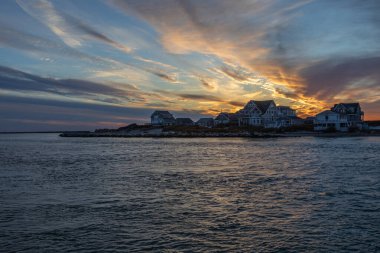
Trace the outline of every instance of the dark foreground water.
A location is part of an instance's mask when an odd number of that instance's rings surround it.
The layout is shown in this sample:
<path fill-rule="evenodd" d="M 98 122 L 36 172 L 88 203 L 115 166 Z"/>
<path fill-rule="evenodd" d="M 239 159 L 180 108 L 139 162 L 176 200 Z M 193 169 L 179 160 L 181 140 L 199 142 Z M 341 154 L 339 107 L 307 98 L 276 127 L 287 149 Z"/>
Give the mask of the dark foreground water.
<path fill-rule="evenodd" d="M 157 139 L 61 138 L 54 134 L 20 134 L 16 135 L 0 135 L 0 252 L 24 251 L 29 252 L 229 252 L 343 252 L 351 251 L 380 252 L 380 137 L 339 138 L 225 139 Z"/>

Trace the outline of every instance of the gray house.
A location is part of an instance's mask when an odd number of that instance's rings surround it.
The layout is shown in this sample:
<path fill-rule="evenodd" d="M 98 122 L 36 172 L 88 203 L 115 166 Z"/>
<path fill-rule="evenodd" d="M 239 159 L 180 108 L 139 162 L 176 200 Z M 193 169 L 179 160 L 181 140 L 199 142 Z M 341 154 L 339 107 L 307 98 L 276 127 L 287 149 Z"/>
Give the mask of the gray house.
<path fill-rule="evenodd" d="M 359 103 L 341 103 L 339 104 L 335 104 L 331 109 L 331 111 L 342 114 L 346 115 L 348 126 L 349 127 L 355 127 L 362 128 L 364 119 L 364 112 L 362 111 Z"/>
<path fill-rule="evenodd" d="M 215 119 L 214 121 L 215 125 L 223 125 L 227 124 L 232 125 L 238 125 L 238 115 L 234 113 L 231 113 L 221 112 Z"/>
<path fill-rule="evenodd" d="M 214 119 L 212 118 L 200 118 L 196 123 L 196 125 L 204 127 L 213 127 L 214 125 Z"/>
<path fill-rule="evenodd" d="M 267 128 L 276 127 L 276 120 L 278 116 L 278 113 L 275 102 L 273 100 L 261 101 L 257 101 L 251 100 L 246 104 L 244 108 L 237 113 L 239 117 L 239 125 L 242 126 L 250 125 L 257 126 L 263 126 Z"/>
<path fill-rule="evenodd" d="M 151 124 L 154 125 L 159 126 L 163 126 L 174 125 L 175 123 L 175 119 L 173 115 L 170 112 L 166 111 L 155 111 L 151 116 Z"/>
<path fill-rule="evenodd" d="M 315 119 L 314 120 L 314 131 L 325 131 L 331 129 L 338 130 L 336 131 L 346 132 L 348 131 L 348 127 L 347 116 L 344 114 L 336 112 L 330 110 L 326 110 L 316 115 Z"/>

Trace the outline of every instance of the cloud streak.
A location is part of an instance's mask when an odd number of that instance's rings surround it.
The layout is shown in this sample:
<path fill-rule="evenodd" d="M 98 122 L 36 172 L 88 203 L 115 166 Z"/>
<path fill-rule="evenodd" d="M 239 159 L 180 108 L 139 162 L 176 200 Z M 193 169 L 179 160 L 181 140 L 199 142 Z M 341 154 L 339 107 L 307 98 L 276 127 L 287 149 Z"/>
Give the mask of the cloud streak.
<path fill-rule="evenodd" d="M 22 9 L 30 15 L 49 27 L 51 31 L 63 40 L 69 47 L 78 47 L 82 45 L 84 36 L 104 43 L 119 50 L 129 53 L 133 50 L 132 49 L 115 41 L 79 19 L 63 12 L 58 11 L 51 2 L 44 0 L 30 0 L 26 1 L 22 0 L 17 0 L 17 2 Z"/>
<path fill-rule="evenodd" d="M 0 65 L 0 89 L 23 91 L 46 92 L 62 96 L 77 97 L 84 97 L 99 101 L 111 103 L 141 102 L 145 101 L 143 92 L 130 85 L 124 85 L 123 89 L 118 88 L 108 85 L 87 80 L 73 79 L 57 79 L 42 77 L 6 67 Z"/>

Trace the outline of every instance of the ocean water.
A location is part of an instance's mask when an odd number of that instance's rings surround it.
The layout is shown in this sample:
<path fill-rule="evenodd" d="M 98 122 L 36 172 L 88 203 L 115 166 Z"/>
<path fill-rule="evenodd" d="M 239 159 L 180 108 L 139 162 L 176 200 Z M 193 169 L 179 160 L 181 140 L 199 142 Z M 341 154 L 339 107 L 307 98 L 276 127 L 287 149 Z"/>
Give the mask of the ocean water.
<path fill-rule="evenodd" d="M 303 138 L 246 139 L 234 138 L 174 138 L 170 139 L 156 138 L 62 138 L 54 134 L 19 134 L 15 135 L 0 135 L 0 252 L 350 252 L 380 252 L 380 137 L 324 138 L 307 137 Z"/>

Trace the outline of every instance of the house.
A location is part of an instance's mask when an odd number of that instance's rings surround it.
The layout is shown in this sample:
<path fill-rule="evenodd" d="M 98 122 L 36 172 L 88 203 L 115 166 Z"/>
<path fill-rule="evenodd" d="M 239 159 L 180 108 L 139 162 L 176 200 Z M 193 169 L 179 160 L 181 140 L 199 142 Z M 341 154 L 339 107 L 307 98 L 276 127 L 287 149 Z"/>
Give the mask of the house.
<path fill-rule="evenodd" d="M 250 125 L 255 126 L 263 126 L 267 128 L 277 127 L 276 121 L 278 117 L 278 113 L 275 102 L 273 100 L 261 101 L 257 101 L 251 100 L 246 104 L 244 108 L 240 110 L 237 114 L 239 119 L 239 125 L 242 126 Z"/>
<path fill-rule="evenodd" d="M 216 125 L 223 125 L 227 124 L 232 125 L 237 125 L 238 123 L 238 115 L 234 114 L 236 113 L 230 113 L 222 112 L 215 118 L 214 123 Z"/>
<path fill-rule="evenodd" d="M 182 126 L 190 126 L 194 125 L 194 123 L 192 119 L 188 118 L 176 118 L 175 121 L 175 125 Z"/>
<path fill-rule="evenodd" d="M 155 111 L 151 116 L 151 124 L 154 125 L 159 126 L 163 126 L 174 125 L 175 123 L 175 119 L 173 115 L 170 112 L 166 111 Z"/>
<path fill-rule="evenodd" d="M 296 113 L 296 110 L 293 109 L 288 106 L 277 106 L 277 117 L 278 117 L 276 121 L 277 122 L 276 127 L 288 127 L 296 125 L 300 125 L 304 124 L 304 120 L 298 117 Z"/>
<path fill-rule="evenodd" d="M 196 123 L 196 125 L 204 127 L 208 127 L 209 128 L 214 126 L 214 119 L 212 118 L 200 118 Z"/>
<path fill-rule="evenodd" d="M 347 117 L 348 126 L 351 127 L 356 127 L 360 129 L 363 127 L 364 123 L 364 112 L 362 111 L 359 103 L 342 103 L 338 104 L 335 104 L 331 109 L 331 111 L 342 114 L 345 114 Z"/>
<path fill-rule="evenodd" d="M 288 106 L 279 106 L 275 107 L 277 108 L 277 113 L 279 117 L 291 117 L 296 116 L 296 111 Z"/>
<path fill-rule="evenodd" d="M 283 116 L 276 119 L 276 127 L 280 128 L 283 127 L 287 127 L 300 125 L 304 124 L 305 121 L 303 119 L 296 116 Z"/>
<path fill-rule="evenodd" d="M 348 130 L 348 119 L 346 114 L 335 112 L 330 110 L 326 110 L 316 115 L 314 122 L 314 130 L 317 131 L 336 130 L 336 131 L 347 132 Z"/>

